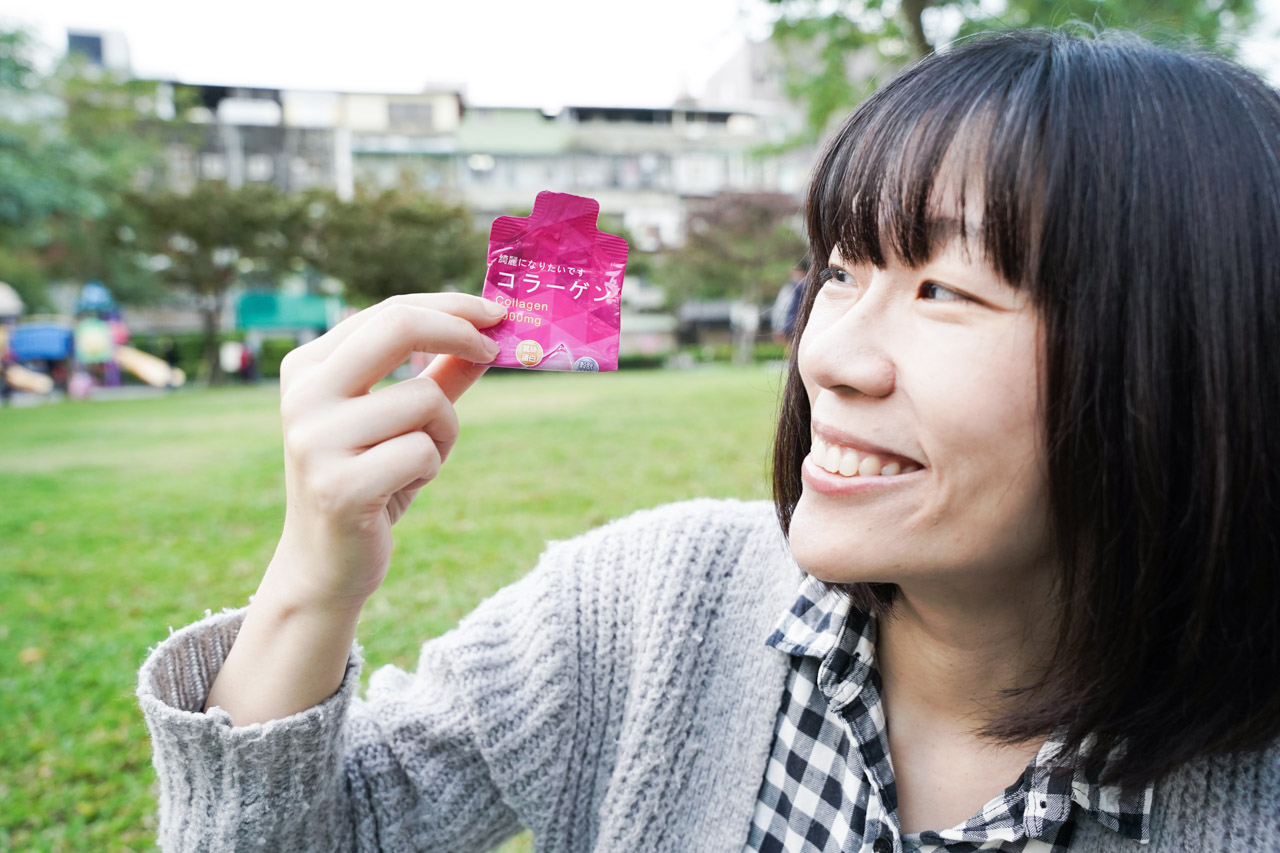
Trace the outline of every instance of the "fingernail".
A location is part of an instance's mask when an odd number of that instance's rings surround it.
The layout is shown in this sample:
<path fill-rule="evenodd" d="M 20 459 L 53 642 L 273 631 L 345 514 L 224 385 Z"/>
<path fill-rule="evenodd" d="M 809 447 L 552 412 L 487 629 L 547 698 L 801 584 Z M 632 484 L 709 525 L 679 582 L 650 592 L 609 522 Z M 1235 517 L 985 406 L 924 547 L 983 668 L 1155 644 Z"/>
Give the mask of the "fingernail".
<path fill-rule="evenodd" d="M 492 316 L 499 317 L 506 315 L 506 308 L 498 303 L 488 300 L 486 300 L 486 307 L 488 311 Z"/>
<path fill-rule="evenodd" d="M 501 350 L 500 346 L 494 339 L 487 339 L 488 343 L 487 350 L 491 353 L 493 357 L 496 357 Z"/>

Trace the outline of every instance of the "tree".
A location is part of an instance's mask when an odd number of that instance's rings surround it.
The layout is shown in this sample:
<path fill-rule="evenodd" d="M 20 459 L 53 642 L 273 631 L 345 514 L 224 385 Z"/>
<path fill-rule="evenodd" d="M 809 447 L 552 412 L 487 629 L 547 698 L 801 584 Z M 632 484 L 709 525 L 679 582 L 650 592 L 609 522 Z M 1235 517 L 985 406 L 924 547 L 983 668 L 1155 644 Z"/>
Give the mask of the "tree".
<path fill-rule="evenodd" d="M 74 54 L 64 60 L 51 78 L 65 111 L 61 122 L 62 134 L 81 160 L 80 179 L 95 201 L 91 206 L 53 215 L 49 222 L 50 241 L 45 251 L 46 271 L 55 278 L 105 281 L 119 300 L 136 303 L 156 298 L 164 291 L 149 269 L 137 267 L 129 247 L 120 240 L 119 230 L 127 225 L 127 206 L 137 191 L 163 187 L 165 175 L 164 151 L 166 144 L 175 140 L 191 141 L 193 128 L 174 119 L 159 118 L 161 96 L 157 82 L 133 79 L 117 72 L 90 66 Z M 184 104 L 178 103 L 174 116 L 181 115 Z"/>
<path fill-rule="evenodd" d="M 373 194 L 361 193 L 346 203 L 330 190 L 317 189 L 285 196 L 272 184 L 250 183 L 234 189 L 221 182 L 200 182 L 188 195 L 171 191 L 137 192 L 129 197 L 128 215 L 118 230 L 138 263 L 150 267 L 165 285 L 190 291 L 197 296 L 205 334 L 205 373 L 212 384 L 223 380 L 218 358 L 220 330 L 227 295 L 232 286 L 248 278 L 271 281 L 281 274 L 309 269 L 340 279 L 357 300 L 374 302 L 398 293 L 450 288 L 479 293 L 485 268 L 485 243 L 472 224 L 470 211 L 406 189 Z"/>
<path fill-rule="evenodd" d="M 252 183 L 233 189 L 220 182 L 200 182 L 188 195 L 166 190 L 151 193 L 135 192 L 128 197 L 128 215 L 119 231 L 121 241 L 168 286 L 190 290 L 197 296 L 204 333 L 205 374 L 211 384 L 220 384 L 224 379 L 219 362 L 221 318 L 229 288 L 245 275 L 271 276 L 286 269 L 296 253 L 286 230 L 295 202 L 281 194 L 272 184 Z"/>
<path fill-rule="evenodd" d="M 800 141 L 812 141 L 824 135 L 833 119 L 843 116 L 890 75 L 944 43 L 987 30 L 1037 26 L 1056 27 L 1075 20 L 1099 28 L 1136 29 L 1157 40 L 1186 39 L 1232 54 L 1234 41 L 1257 19 L 1255 0 L 1171 0 L 1159 3 L 1135 3 L 1130 0 L 1006 0 L 994 5 L 988 0 L 783 0 L 767 0 L 778 12 L 772 36 L 786 58 L 787 91 L 807 106 L 807 136 Z"/>
<path fill-rule="evenodd" d="M 28 306 L 42 307 L 45 301 L 40 251 L 48 242 L 48 217 L 87 206 L 92 198 L 77 176 L 69 145 L 56 132 L 58 104 L 46 91 L 45 81 L 34 68 L 31 39 L 24 31 L 0 32 L 0 272 L 19 290 Z"/>
<path fill-rule="evenodd" d="M 0 31 L 0 270 L 21 290 L 30 306 L 45 305 L 44 282 L 50 278 L 103 279 L 125 298 L 148 291 L 152 279 L 120 253 L 114 235 L 125 196 L 159 161 L 162 144 L 158 129 L 167 123 L 155 118 L 158 95 L 157 83 L 133 80 L 87 65 L 78 56 L 65 57 L 53 71 L 43 75 L 35 67 L 31 37 L 21 31 Z"/>
<path fill-rule="evenodd" d="M 635 236 L 619 217 L 603 214 L 598 217 L 597 227 L 601 231 L 621 238 L 628 244 L 628 255 L 624 275 L 624 282 L 639 280 L 647 282 L 651 280 L 655 272 L 654 252 L 646 252 L 637 248 L 637 240 Z"/>
<path fill-rule="evenodd" d="M 799 204 L 793 196 L 777 193 L 723 192 L 688 208 L 685 245 L 668 255 L 664 264 L 664 283 L 688 297 L 736 299 L 757 308 L 766 295 L 772 295 L 786 279 L 789 272 L 807 249 L 798 224 Z M 738 339 L 738 358 L 749 357 L 750 340 Z"/>
<path fill-rule="evenodd" d="M 372 193 L 361 189 L 350 202 L 342 202 L 330 191 L 313 191 L 300 197 L 287 226 L 291 247 L 301 261 L 343 281 L 349 294 L 372 303 L 400 293 L 453 289 L 479 294 L 483 283 L 487 245 L 485 237 L 474 227 L 472 214 L 463 206 L 450 204 L 432 195 L 401 188 Z"/>

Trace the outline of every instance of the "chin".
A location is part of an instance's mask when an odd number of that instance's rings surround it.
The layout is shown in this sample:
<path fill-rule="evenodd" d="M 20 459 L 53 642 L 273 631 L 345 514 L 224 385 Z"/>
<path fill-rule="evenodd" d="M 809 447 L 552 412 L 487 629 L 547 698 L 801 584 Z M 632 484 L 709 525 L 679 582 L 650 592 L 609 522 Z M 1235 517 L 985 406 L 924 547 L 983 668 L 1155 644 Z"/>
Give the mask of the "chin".
<path fill-rule="evenodd" d="M 847 557 L 834 553 L 808 553 L 793 546 L 793 555 L 798 565 L 805 573 L 822 581 L 834 584 L 844 584 L 864 582 L 869 580 L 859 566 L 851 565 Z"/>
<path fill-rule="evenodd" d="M 848 516 L 834 518 L 816 509 L 801 496 L 792 517 L 788 536 L 792 555 L 799 567 L 810 575 L 829 583 L 851 583 L 881 580 L 877 575 L 882 567 L 867 559 L 876 549 L 870 542 L 869 531 L 860 530 L 858 525 L 850 522 Z"/>

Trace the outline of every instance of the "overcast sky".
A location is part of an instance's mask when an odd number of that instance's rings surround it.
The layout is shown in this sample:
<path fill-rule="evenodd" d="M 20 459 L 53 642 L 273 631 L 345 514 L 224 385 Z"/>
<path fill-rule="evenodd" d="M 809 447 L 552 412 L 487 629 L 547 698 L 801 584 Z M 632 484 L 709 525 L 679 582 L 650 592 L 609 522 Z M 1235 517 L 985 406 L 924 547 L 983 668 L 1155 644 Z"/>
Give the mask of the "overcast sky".
<path fill-rule="evenodd" d="M 764 37 L 768 32 L 764 0 L 649 0 L 623 3 L 607 0 L 442 0 L 285 3 L 268 0 L 222 0 L 218 4 L 112 0 L 5 0 L 0 16 L 33 24 L 44 41 L 64 45 L 67 27 L 117 30 L 127 36 L 135 74 L 198 82 L 354 91 L 417 91 L 429 84 L 461 85 L 473 103 L 551 106 L 567 103 L 667 105 L 685 89 L 694 89 L 749 36 Z"/>
<path fill-rule="evenodd" d="M 170 0 L 4 0 L 0 21 L 26 23 L 51 47 L 64 48 L 66 28 L 115 30 L 126 35 L 135 74 L 200 83 L 353 91 L 417 91 L 432 83 L 458 86 L 474 104 L 556 107 L 569 104 L 665 106 L 682 93 L 699 94 L 703 81 L 748 38 L 764 38 L 769 31 L 766 0 L 447 0 L 284 3 L 270 0 L 222 0 L 215 4 L 174 3 Z M 1267 71 L 1273 82 L 1280 82 L 1280 0 L 1259 0 L 1270 36 L 1247 45 L 1245 61 Z"/>

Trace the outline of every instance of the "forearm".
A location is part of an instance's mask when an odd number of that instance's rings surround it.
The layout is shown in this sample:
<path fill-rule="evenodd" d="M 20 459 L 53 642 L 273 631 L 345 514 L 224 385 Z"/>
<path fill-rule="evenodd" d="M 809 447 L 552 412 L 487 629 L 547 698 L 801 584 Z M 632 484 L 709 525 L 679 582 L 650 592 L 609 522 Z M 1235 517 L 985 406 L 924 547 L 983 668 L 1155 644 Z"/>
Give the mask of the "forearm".
<path fill-rule="evenodd" d="M 282 580 L 278 554 L 254 597 L 236 640 L 211 688 L 204 709 L 218 705 L 229 714 L 236 727 L 283 718 L 319 704 L 334 694 L 343 680 L 360 612 L 360 605 L 324 607 L 302 601 Z"/>

